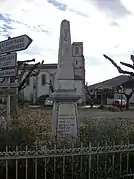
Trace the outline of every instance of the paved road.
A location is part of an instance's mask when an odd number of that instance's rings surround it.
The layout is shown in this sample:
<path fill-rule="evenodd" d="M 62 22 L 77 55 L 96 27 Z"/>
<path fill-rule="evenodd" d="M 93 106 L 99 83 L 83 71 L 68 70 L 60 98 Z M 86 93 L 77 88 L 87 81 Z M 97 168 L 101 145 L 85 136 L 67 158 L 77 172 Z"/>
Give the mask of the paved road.
<path fill-rule="evenodd" d="M 86 109 L 80 108 L 79 107 L 78 112 L 79 119 L 90 118 L 98 118 L 98 117 L 102 118 L 100 117 L 105 118 L 121 118 L 119 117 L 124 118 L 134 118 L 134 111 L 130 111 L 116 112 L 103 111 L 98 109 Z M 46 109 L 46 110 L 49 116 L 50 115 L 51 117 L 52 113 L 52 108 L 48 109 Z"/>

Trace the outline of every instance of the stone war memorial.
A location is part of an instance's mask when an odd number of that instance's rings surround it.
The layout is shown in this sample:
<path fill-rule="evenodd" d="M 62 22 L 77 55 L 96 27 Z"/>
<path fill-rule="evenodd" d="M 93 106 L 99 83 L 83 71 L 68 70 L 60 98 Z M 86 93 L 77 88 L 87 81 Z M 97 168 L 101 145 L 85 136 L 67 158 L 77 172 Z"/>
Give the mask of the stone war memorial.
<path fill-rule="evenodd" d="M 53 93 L 52 94 L 50 98 L 54 101 L 53 109 L 52 126 L 52 133 L 55 139 L 59 141 L 76 139 L 78 135 L 78 122 L 77 101 L 81 98 L 81 94 L 77 93 L 75 88 L 74 79 L 73 59 L 72 56 L 71 36 L 70 29 L 70 22 L 66 20 L 63 20 L 61 24 L 60 31 L 59 45 L 58 60 L 58 65 L 56 75 L 55 88 L 55 92 Z"/>

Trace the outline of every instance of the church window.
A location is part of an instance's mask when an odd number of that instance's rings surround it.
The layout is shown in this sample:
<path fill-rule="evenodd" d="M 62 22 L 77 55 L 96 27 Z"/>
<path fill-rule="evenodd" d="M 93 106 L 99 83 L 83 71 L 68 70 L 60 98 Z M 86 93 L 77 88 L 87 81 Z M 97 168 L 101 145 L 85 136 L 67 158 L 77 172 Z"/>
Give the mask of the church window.
<path fill-rule="evenodd" d="M 76 55 L 79 54 L 79 47 L 75 47 L 75 53 Z"/>
<path fill-rule="evenodd" d="M 16 78 L 17 77 L 10 77 L 10 83 L 14 83 Z"/>
<path fill-rule="evenodd" d="M 42 81 L 42 85 L 45 85 L 46 83 L 46 75 L 44 73 L 42 76 L 41 83 Z"/>

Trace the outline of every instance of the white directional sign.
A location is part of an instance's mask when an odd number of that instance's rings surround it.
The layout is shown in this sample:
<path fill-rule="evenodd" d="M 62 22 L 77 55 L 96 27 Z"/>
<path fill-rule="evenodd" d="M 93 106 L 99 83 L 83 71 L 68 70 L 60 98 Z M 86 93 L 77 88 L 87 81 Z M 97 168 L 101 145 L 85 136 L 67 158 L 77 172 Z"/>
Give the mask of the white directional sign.
<path fill-rule="evenodd" d="M 14 52 L 23 50 L 27 49 L 30 44 L 32 43 L 32 39 L 26 35 L 22 35 L 22 36 L 15 37 L 4 41 L 0 42 L 0 54 L 4 54 L 10 52 Z"/>
<path fill-rule="evenodd" d="M 17 53 L 12 53 L 12 54 L 0 56 L 0 69 L 4 68 L 15 67 L 16 65 L 17 57 Z"/>
<path fill-rule="evenodd" d="M 6 69 L 4 70 L 0 70 L 0 78 L 8 77 L 15 76 L 16 76 L 16 69 Z"/>
<path fill-rule="evenodd" d="M 14 88 L 9 88 L 11 89 L 5 88 L 7 89 L 0 88 L 0 96 L 11 95 L 12 96 L 16 96 L 16 89 Z"/>
<path fill-rule="evenodd" d="M 7 83 L 0 83 L 0 88 L 6 88 L 10 87 L 11 88 L 16 88 L 20 85 L 17 83 L 10 83 L 10 85 Z"/>

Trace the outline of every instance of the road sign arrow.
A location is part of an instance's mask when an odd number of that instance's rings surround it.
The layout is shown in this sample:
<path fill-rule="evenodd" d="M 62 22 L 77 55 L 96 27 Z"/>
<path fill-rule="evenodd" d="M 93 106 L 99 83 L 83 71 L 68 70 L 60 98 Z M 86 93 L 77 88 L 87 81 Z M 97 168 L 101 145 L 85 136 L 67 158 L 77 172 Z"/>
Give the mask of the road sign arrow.
<path fill-rule="evenodd" d="M 0 54 L 3 54 L 11 52 L 21 51 L 27 49 L 32 42 L 32 40 L 29 36 L 25 35 L 22 35 L 17 37 L 11 38 L 10 39 L 0 42 Z"/>

